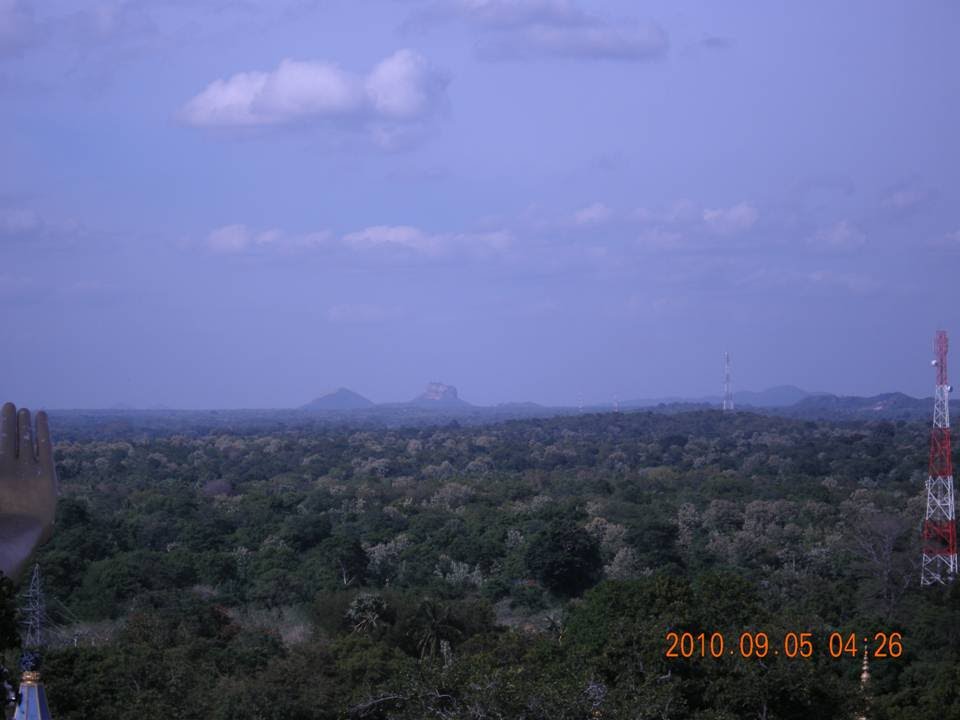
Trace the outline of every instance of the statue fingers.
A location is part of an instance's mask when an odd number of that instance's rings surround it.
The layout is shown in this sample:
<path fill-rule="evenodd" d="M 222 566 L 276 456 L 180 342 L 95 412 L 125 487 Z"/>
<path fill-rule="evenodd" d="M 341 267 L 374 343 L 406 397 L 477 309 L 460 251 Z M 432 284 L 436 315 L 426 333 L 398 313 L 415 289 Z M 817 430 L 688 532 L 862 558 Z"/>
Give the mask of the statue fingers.
<path fill-rule="evenodd" d="M 33 440 L 33 436 L 30 411 L 25 408 L 21 408 L 17 414 L 17 425 L 19 441 L 18 444 L 18 458 L 21 463 L 26 462 L 36 462 L 36 455 Z"/>
<path fill-rule="evenodd" d="M 8 402 L 4 404 L 0 413 L 0 460 L 12 461 L 16 458 L 17 446 L 17 422 L 16 407 L 11 403 Z"/>
<path fill-rule="evenodd" d="M 38 460 L 43 470 L 48 473 L 51 480 L 54 476 L 54 470 L 53 447 L 50 436 L 48 417 L 46 411 L 39 411 L 36 416 L 36 428 L 38 452 Z"/>

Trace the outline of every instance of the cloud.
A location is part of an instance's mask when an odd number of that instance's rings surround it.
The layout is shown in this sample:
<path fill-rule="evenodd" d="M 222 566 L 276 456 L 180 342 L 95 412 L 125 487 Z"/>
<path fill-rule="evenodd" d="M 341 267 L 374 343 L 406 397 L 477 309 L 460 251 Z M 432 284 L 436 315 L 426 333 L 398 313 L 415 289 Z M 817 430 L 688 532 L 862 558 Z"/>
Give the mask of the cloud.
<path fill-rule="evenodd" d="M 406 119 L 421 117 L 431 112 L 439 95 L 443 93 L 446 85 L 446 79 L 433 70 L 422 56 L 410 50 L 401 50 L 379 63 L 366 79 L 365 87 L 367 95 L 375 111 L 380 115 L 387 118 Z"/>
<path fill-rule="evenodd" d="M 755 224 L 759 216 L 757 209 L 745 201 L 729 208 L 713 209 L 704 209 L 703 214 L 703 221 L 710 230 L 720 235 L 732 235 L 747 231 Z"/>
<path fill-rule="evenodd" d="M 50 70 L 60 76 L 68 76 L 70 84 L 75 87 L 79 79 L 101 82 L 113 74 L 132 55 L 166 50 L 171 44 L 200 40 L 213 19 L 222 22 L 229 16 L 244 18 L 256 17 L 260 27 L 277 20 L 290 21 L 319 7 L 323 0 L 99 0 L 84 2 L 40 2 L 36 0 L 0 0 L 0 61 L 40 46 L 52 46 L 58 49 Z M 83 58 L 77 58 L 72 51 L 79 51 Z"/>
<path fill-rule="evenodd" d="M 301 235 L 291 235 L 275 229 L 257 232 L 242 224 L 232 224 L 215 229 L 208 234 L 204 244 L 210 251 L 220 254 L 237 254 L 266 249 L 276 249 L 286 251 L 306 250 L 327 244 L 331 238 L 331 234 L 325 231 Z"/>
<path fill-rule="evenodd" d="M 37 38 L 37 24 L 34 18 L 32 7 L 20 0 L 0 0 L 0 58 L 17 55 L 33 43 Z"/>
<path fill-rule="evenodd" d="M 948 233 L 928 242 L 928 246 L 935 249 L 948 250 L 960 250 L 960 228 L 958 230 Z"/>
<path fill-rule="evenodd" d="M 584 237 L 589 236 L 608 249 L 608 260 L 626 253 L 632 257 L 638 254 L 681 252 L 685 254 L 717 252 L 717 235 L 736 239 L 736 249 L 745 252 L 758 248 L 763 240 L 757 233 L 749 233 L 760 220 L 760 211 L 754 204 L 745 201 L 729 207 L 711 209 L 687 198 L 662 205 L 642 207 L 623 212 L 616 212 L 602 202 L 586 205 L 571 215 L 543 214 L 527 215 L 522 226 L 526 231 L 525 249 L 531 250 L 530 239 L 537 238 L 554 253 L 563 242 L 575 242 L 581 245 Z M 727 251 L 734 250 L 734 242 L 727 242 L 723 248 Z"/>
<path fill-rule="evenodd" d="M 32 232 L 40 229 L 42 223 L 36 211 L 26 208 L 0 208 L 0 236 L 5 235 L 18 235 Z"/>
<path fill-rule="evenodd" d="M 369 227 L 337 237 L 328 231 L 300 234 L 293 234 L 277 229 L 257 231 L 243 224 L 231 224 L 212 230 L 202 244 L 211 252 L 225 255 L 270 252 L 301 252 L 323 249 L 333 252 L 351 251 L 358 252 L 398 251 L 426 257 L 437 257 L 451 255 L 469 255 L 483 257 L 503 253 L 511 246 L 513 239 L 510 233 L 502 230 L 480 233 L 430 233 L 416 227 L 399 225 L 394 226 L 384 225 Z"/>
<path fill-rule="evenodd" d="M 846 273 L 840 273 L 828 270 L 820 270 L 808 274 L 804 278 L 813 286 L 836 288 L 859 294 L 867 293 L 877 288 L 877 283 L 871 278 L 862 274 Z"/>
<path fill-rule="evenodd" d="M 148 39 L 155 38 L 159 30 L 150 12 L 149 3 L 133 0 L 101 0 L 87 7 L 56 18 L 52 22 L 52 26 L 62 38 L 90 49 L 103 50 L 106 43 L 113 43 L 129 46 L 143 45 Z"/>
<path fill-rule="evenodd" d="M 455 253 L 463 253 L 479 255 L 489 255 L 505 251 L 512 244 L 512 236 L 507 231 L 498 231 L 483 233 L 432 234 L 411 226 L 381 226 L 370 227 L 344 235 L 342 239 L 347 246 L 358 250 L 383 249 L 401 249 L 428 256 L 436 256 Z"/>
<path fill-rule="evenodd" d="M 247 226 L 236 224 L 219 228 L 211 232 L 207 238 L 207 245 L 212 251 L 225 254 L 243 252 L 251 243 L 252 235 Z"/>
<path fill-rule="evenodd" d="M 571 0 L 437 0 L 413 13 L 406 25 L 413 28 L 460 20 L 478 34 L 477 53 L 486 60 L 515 60 L 542 57 L 559 57 L 604 60 L 643 61 L 663 57 L 670 43 L 665 31 L 654 22 L 626 22 L 614 23 L 587 13 Z"/>
<path fill-rule="evenodd" d="M 603 60 L 640 61 L 657 59 L 664 55 L 669 45 L 667 35 L 660 26 L 650 21 L 629 26 L 616 27 L 604 24 L 564 27 L 538 25 L 488 38 L 480 42 L 477 49 L 481 58 L 493 60 L 518 60 L 546 57 Z"/>
<path fill-rule="evenodd" d="M 682 248 L 685 244 L 686 239 L 682 233 L 668 230 L 658 227 L 654 227 L 642 231 L 637 239 L 637 244 L 641 249 L 650 250 L 673 250 Z"/>
<path fill-rule="evenodd" d="M 267 72 L 257 71 L 238 73 L 226 79 L 216 79 L 182 107 L 178 116 L 189 126 L 210 128 L 282 126 L 335 122 L 366 129 L 379 138 L 394 136 L 403 127 L 423 122 L 436 113 L 444 103 L 447 78 L 417 53 L 405 48 L 379 62 L 367 76 L 358 76 L 328 62 L 284 59 L 275 70 Z"/>
<path fill-rule="evenodd" d="M 699 205 L 688 199 L 682 199 L 672 203 L 669 207 L 662 209 L 639 208 L 633 214 L 634 219 L 644 224 L 657 223 L 673 224 L 680 223 L 686 223 L 690 224 L 698 222 L 702 219 L 702 212 Z"/>
<path fill-rule="evenodd" d="M 535 24 L 556 25 L 580 25 L 588 21 L 587 16 L 569 0 L 438 0 L 415 12 L 408 21 L 408 25 L 414 25 L 453 20 L 464 20 L 476 26 L 493 29 L 517 28 Z"/>
<path fill-rule="evenodd" d="M 847 220 L 842 220 L 828 227 L 819 229 L 814 235 L 807 239 L 807 243 L 814 247 L 830 250 L 848 251 L 857 249 L 866 243 L 866 235 Z"/>
<path fill-rule="evenodd" d="M 934 199 L 935 195 L 932 191 L 909 185 L 900 185 L 887 192 L 881 203 L 883 210 L 895 217 L 904 218 L 914 215 L 921 211 Z"/>
<path fill-rule="evenodd" d="M 574 214 L 574 222 L 579 225 L 592 225 L 601 224 L 611 219 L 613 215 L 612 210 L 601 202 L 596 202 L 581 209 Z"/>
<path fill-rule="evenodd" d="M 54 244 L 63 246 L 72 244 L 88 235 L 87 229 L 80 223 L 72 219 L 51 218 L 30 207 L 3 203 L 0 198 L 0 241 L 19 242 L 37 242 Z"/>
<path fill-rule="evenodd" d="M 711 50 L 726 50 L 732 48 L 735 44 L 733 40 L 729 38 L 720 36 L 707 36 L 700 40 L 699 45 L 704 48 Z"/>
<path fill-rule="evenodd" d="M 418 228 L 407 226 L 372 226 L 359 231 L 348 234 L 343 237 L 343 241 L 350 246 L 360 249 L 383 247 L 394 247 L 405 248 L 426 254 L 436 254 L 441 250 L 442 240 L 437 236 L 428 235 Z"/>

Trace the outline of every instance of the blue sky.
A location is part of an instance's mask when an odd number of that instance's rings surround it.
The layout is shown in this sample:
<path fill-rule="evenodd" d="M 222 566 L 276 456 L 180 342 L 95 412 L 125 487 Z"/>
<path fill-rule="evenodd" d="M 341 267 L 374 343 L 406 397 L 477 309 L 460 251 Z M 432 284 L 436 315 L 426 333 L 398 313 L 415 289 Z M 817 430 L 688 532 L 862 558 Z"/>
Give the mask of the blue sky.
<path fill-rule="evenodd" d="M 733 356 L 735 386 L 746 390 L 789 382 L 809 389 L 865 394 L 894 390 L 929 395 L 932 333 L 943 326 L 960 342 L 957 271 L 960 266 L 960 46 L 954 41 L 960 10 L 955 2 L 740 3 L 541 0 L 117 0 L 87 2 L 0 0 L 0 320 L 6 332 L 0 367 L 0 397 L 35 406 L 287 407 L 344 384 L 378 401 L 408 400 L 433 379 L 455 384 L 465 399 L 482 404 L 516 400 L 562 403 L 719 392 L 722 351 Z"/>

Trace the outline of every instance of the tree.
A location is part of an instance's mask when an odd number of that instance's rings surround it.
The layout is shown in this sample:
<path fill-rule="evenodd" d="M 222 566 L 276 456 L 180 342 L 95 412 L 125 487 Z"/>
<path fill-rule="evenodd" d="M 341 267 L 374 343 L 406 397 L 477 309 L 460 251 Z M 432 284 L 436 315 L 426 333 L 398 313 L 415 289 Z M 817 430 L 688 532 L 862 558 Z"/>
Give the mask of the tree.
<path fill-rule="evenodd" d="M 345 588 L 362 584 L 365 580 L 369 559 L 360 542 L 355 538 L 340 535 L 330 538 L 327 542 L 334 571 L 340 584 Z"/>
<path fill-rule="evenodd" d="M 525 558 L 528 569 L 545 587 L 561 595 L 576 596 L 594 584 L 599 579 L 602 563 L 598 543 L 581 527 L 571 524 L 567 518 L 559 517 L 552 520 L 545 530 L 532 541 Z"/>
<path fill-rule="evenodd" d="M 453 614 L 449 605 L 427 598 L 418 607 L 416 617 L 416 643 L 421 660 L 429 658 L 433 659 L 439 655 L 445 655 L 445 649 L 449 649 L 453 643 L 458 642 L 463 636 L 463 626 Z"/>
<path fill-rule="evenodd" d="M 17 623 L 17 612 L 13 582 L 0 571 L 0 654 L 7 650 L 19 647 L 20 641 Z"/>

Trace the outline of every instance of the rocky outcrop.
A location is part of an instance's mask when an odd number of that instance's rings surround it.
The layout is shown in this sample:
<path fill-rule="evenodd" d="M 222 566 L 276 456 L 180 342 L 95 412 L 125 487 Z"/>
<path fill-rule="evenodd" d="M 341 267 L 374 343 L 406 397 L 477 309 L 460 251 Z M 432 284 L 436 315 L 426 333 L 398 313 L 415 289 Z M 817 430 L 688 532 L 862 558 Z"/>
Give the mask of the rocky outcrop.
<path fill-rule="evenodd" d="M 465 406 L 469 404 L 459 398 L 456 387 L 438 382 L 430 382 L 426 387 L 425 391 L 411 402 L 414 404 L 424 406 Z"/>

